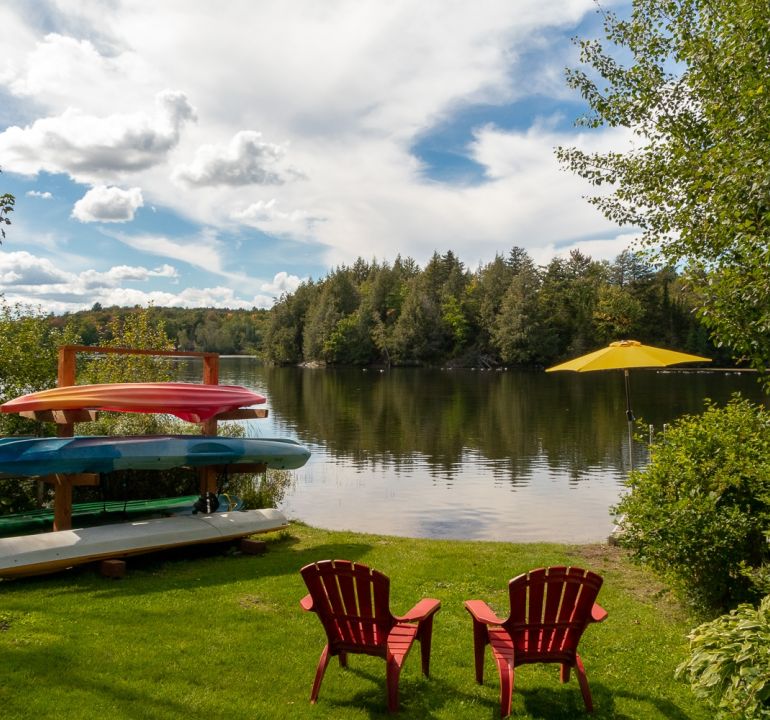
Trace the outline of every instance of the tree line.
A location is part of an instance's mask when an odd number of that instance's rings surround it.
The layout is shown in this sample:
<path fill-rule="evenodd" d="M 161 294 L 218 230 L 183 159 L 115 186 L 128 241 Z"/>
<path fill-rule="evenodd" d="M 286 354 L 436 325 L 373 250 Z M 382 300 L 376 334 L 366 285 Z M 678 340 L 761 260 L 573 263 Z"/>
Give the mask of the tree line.
<path fill-rule="evenodd" d="M 148 318 L 162 326 L 169 343 L 176 349 L 254 355 L 276 365 L 311 363 L 363 366 L 542 366 L 595 349 L 614 340 L 626 338 L 710 356 L 721 363 L 730 363 L 728 351 L 715 348 L 702 321 L 694 314 L 695 300 L 681 276 L 671 267 L 654 267 L 640 254 L 625 250 L 612 261 L 597 261 L 576 250 L 539 267 L 524 249 L 517 247 L 470 271 L 452 250 L 434 254 L 423 269 L 412 259 L 397 256 L 394 262 L 358 259 L 353 264 L 338 266 L 321 279 L 303 281 L 295 292 L 282 295 L 272 309 L 237 309 L 149 307 Z M 141 308 L 103 307 L 97 303 L 89 310 L 49 317 L 50 324 L 78 336 L 83 344 L 94 345 L 110 341 L 114 328 Z"/>
<path fill-rule="evenodd" d="M 707 331 L 692 311 L 694 301 L 674 268 L 654 268 L 639 254 L 626 250 L 612 262 L 594 260 L 576 249 L 567 257 L 558 257 L 539 267 L 525 250 L 516 246 L 506 256 L 500 255 L 471 272 L 452 251 L 434 254 L 422 270 L 413 259 L 397 257 L 392 263 L 358 259 L 351 266 L 340 265 L 321 280 L 305 280 L 295 292 L 283 295 L 268 314 L 262 356 L 274 364 L 322 363 L 344 365 L 372 365 L 543 366 L 599 347 L 614 340 L 628 338 L 715 357 L 720 355 L 709 341 Z"/>
<path fill-rule="evenodd" d="M 358 259 L 353 264 L 338 266 L 321 279 L 303 281 L 295 292 L 282 295 L 270 310 L 152 307 L 147 310 L 149 320 L 162 326 L 168 341 L 175 349 L 254 355 L 273 365 L 312 363 L 363 366 L 544 366 L 597 348 L 614 340 L 626 338 L 705 355 L 730 365 L 729 350 L 715 348 L 702 321 L 694 314 L 695 299 L 681 276 L 672 267 L 654 267 L 640 254 L 626 249 L 611 262 L 598 261 L 576 250 L 539 267 L 524 249 L 516 247 L 471 271 L 453 251 L 435 252 L 423 269 L 412 259 L 397 256 L 394 262 Z M 97 303 L 89 310 L 49 317 L 50 325 L 76 335 L 83 344 L 94 345 L 109 341 L 128 316 L 141 312 L 141 308 L 103 307 Z"/>
<path fill-rule="evenodd" d="M 269 312 L 263 309 L 217 309 L 213 308 L 195 309 L 172 307 L 129 308 L 116 306 L 104 308 L 98 302 L 91 309 L 49 317 L 49 323 L 58 328 L 68 327 L 85 345 L 96 345 L 108 343 L 118 335 L 114 328 L 121 328 L 128 317 L 147 312 L 147 322 L 161 326 L 170 347 L 178 350 L 216 352 L 223 354 L 244 354 L 257 355 L 262 352 L 264 334 Z"/>

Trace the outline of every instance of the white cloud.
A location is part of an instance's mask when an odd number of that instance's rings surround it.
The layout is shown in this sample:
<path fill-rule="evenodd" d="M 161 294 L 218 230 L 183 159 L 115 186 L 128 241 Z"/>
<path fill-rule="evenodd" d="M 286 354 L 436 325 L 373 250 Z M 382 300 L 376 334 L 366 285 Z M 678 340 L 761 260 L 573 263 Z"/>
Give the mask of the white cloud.
<path fill-rule="evenodd" d="M 232 215 L 233 219 L 256 222 L 260 222 L 276 220 L 286 220 L 293 221 L 300 220 L 308 215 L 302 211 L 284 212 L 277 209 L 275 197 L 268 201 L 260 200 L 252 204 L 240 211 L 235 211 Z"/>
<path fill-rule="evenodd" d="M 641 234 L 622 232 L 603 238 L 585 238 L 556 246 L 549 245 L 539 250 L 537 259 L 544 264 L 554 256 L 568 257 L 572 250 L 577 250 L 595 260 L 603 260 L 614 261 L 619 254 L 641 240 Z"/>
<path fill-rule="evenodd" d="M 254 304 L 267 304 L 282 291 L 279 268 L 289 280 L 310 271 L 304 255 L 289 256 L 282 244 L 286 238 L 304 243 L 310 257 L 329 266 L 361 256 L 392 260 L 398 252 L 424 263 L 433 251 L 451 248 L 470 266 L 520 244 L 541 262 L 576 245 L 608 254 L 623 236 L 581 197 L 592 189 L 556 165 L 553 146 L 585 143 L 623 149 L 624 136 L 610 129 L 585 136 L 544 123 L 516 133 L 485 125 L 485 106 L 499 106 L 536 96 L 559 102 L 566 96 L 560 69 L 574 57 L 568 38 L 595 7 L 593 0 L 484 0 L 480 3 L 401 0 L 335 3 L 232 0 L 215 12 L 184 0 L 132 0 L 131 4 L 52 1 L 50 14 L 15 11 L 0 2 L 0 27 L 5 27 L 0 87 L 13 109 L 0 106 L 0 125 L 14 123 L 0 134 L 0 164 L 10 173 L 64 172 L 87 186 L 141 187 L 144 201 L 159 213 L 140 213 L 141 233 L 107 235 L 142 253 L 218 273 L 224 286 L 260 288 Z M 485 169 L 484 181 L 474 185 L 432 181 L 411 148 L 443 127 L 452 129 L 453 151 L 467 156 Z M 248 227 L 270 235 L 273 242 L 260 265 L 265 282 L 225 271 L 225 266 L 251 267 L 263 238 Z M 57 243 L 82 253 L 81 239 L 56 226 L 46 250 L 53 254 Z M 168 228 L 174 211 L 198 227 Z M 155 112 L 147 101 L 164 86 L 184 91 L 161 94 Z M 87 250 L 111 253 L 107 241 Z M 464 135 L 472 139 L 464 149 L 456 144 Z M 61 267 L 84 267 L 70 260 Z"/>
<path fill-rule="evenodd" d="M 231 288 L 217 286 L 204 288 L 186 288 L 178 293 L 158 292 L 145 292 L 138 290 L 121 288 L 105 293 L 100 301 L 104 305 L 141 305 L 145 306 L 151 303 L 157 306 L 169 306 L 193 308 L 202 307 L 210 307 L 240 309 L 250 309 L 254 307 L 270 307 L 273 303 L 273 299 L 256 296 L 250 299 L 238 298 Z"/>
<path fill-rule="evenodd" d="M 199 147 L 191 164 L 178 166 L 173 173 L 174 179 L 197 187 L 223 185 L 232 186 L 255 185 L 277 185 L 300 175 L 296 171 L 281 168 L 281 161 L 286 153 L 285 147 L 261 141 L 261 133 L 254 131 L 239 131 L 226 146 L 209 144 Z"/>
<path fill-rule="evenodd" d="M 280 210 L 276 198 L 267 201 L 261 200 L 255 202 L 240 210 L 234 210 L 231 215 L 232 219 L 245 225 L 257 228 L 266 233 L 274 235 L 290 235 L 296 237 L 309 237 L 311 231 L 318 218 L 313 218 L 307 211 L 299 210 L 284 211 Z"/>
<path fill-rule="evenodd" d="M 96 104 L 104 108 L 114 107 L 121 104 L 119 86 L 129 78 L 133 83 L 152 80 L 154 72 L 134 51 L 126 50 L 102 54 L 90 39 L 79 39 L 59 33 L 48 33 L 12 68 L 8 68 L 0 77 L 0 82 L 4 81 L 11 93 L 17 96 L 33 98 L 49 107 L 59 104 L 70 105 L 73 98 L 88 99 L 90 105 L 94 97 L 98 96 Z M 72 12 L 71 6 L 66 13 L 71 16 Z"/>
<path fill-rule="evenodd" d="M 203 307 L 227 307 L 235 309 L 268 308 L 272 306 L 276 295 L 296 288 L 301 280 L 285 272 L 277 273 L 272 282 L 259 283 L 261 292 L 252 296 L 238 294 L 232 288 L 224 286 L 183 288 L 176 292 L 142 289 L 131 284 L 145 284 L 154 279 L 178 279 L 178 272 L 172 265 L 164 264 L 152 269 L 126 265 L 114 266 L 105 271 L 88 270 L 77 273 L 60 270 L 51 260 L 33 255 L 25 251 L 0 253 L 0 282 L 3 286 L 5 299 L 11 303 L 20 302 L 27 305 L 42 305 L 52 312 L 67 312 L 87 308 L 98 302 L 105 306 L 117 305 L 126 306 L 154 304 L 158 306 Z"/>
<path fill-rule="evenodd" d="M 60 283 L 71 280 L 72 275 L 60 269 L 49 260 L 35 256 L 25 251 L 0 253 L 0 282 L 3 286 L 20 285 L 39 285 Z"/>
<path fill-rule="evenodd" d="M 126 265 L 114 266 L 102 272 L 91 269 L 78 273 L 61 270 L 50 259 L 37 256 L 25 251 L 0 253 L 0 282 L 7 287 L 24 288 L 31 292 L 50 291 L 53 287 L 60 291 L 65 285 L 69 294 L 79 294 L 95 288 L 115 288 L 126 282 L 146 282 L 152 278 L 178 278 L 178 272 L 172 265 L 164 264 L 153 269 Z"/>
<path fill-rule="evenodd" d="M 44 192 L 34 190 L 30 190 L 24 194 L 28 197 L 35 197 L 41 199 L 48 200 L 53 199 L 53 194 L 47 191 L 42 191 Z"/>
<path fill-rule="evenodd" d="M 112 237 L 137 250 L 148 253 L 183 261 L 211 272 L 223 273 L 220 252 L 220 244 L 214 235 L 205 232 L 193 238 L 178 240 L 172 240 L 162 235 L 142 234 L 130 235 L 122 233 L 111 234 Z"/>
<path fill-rule="evenodd" d="M 79 182 L 86 182 L 106 176 L 143 170 L 165 161 L 165 156 L 179 141 L 181 130 L 187 122 L 195 118 L 195 114 L 184 93 L 166 90 L 157 94 L 155 99 L 156 109 L 154 116 L 144 113 L 118 114 L 102 117 L 87 114 L 77 109 L 68 108 L 59 116 L 43 118 L 24 128 L 13 126 L 0 133 L 0 153 L 6 170 L 33 176 L 41 171 L 66 173 Z"/>
<path fill-rule="evenodd" d="M 284 271 L 275 274 L 272 282 L 262 283 L 260 287 L 261 292 L 269 293 L 273 297 L 277 297 L 284 293 L 291 293 L 295 291 L 302 281 L 295 275 L 291 275 Z"/>
<path fill-rule="evenodd" d="M 153 277 L 172 278 L 178 278 L 178 271 L 172 266 L 165 264 L 157 268 L 149 269 L 139 266 L 115 266 L 104 272 L 98 272 L 91 269 L 79 274 L 79 282 L 88 288 L 107 287 L 119 287 L 124 283 L 132 281 L 145 282 Z"/>
<path fill-rule="evenodd" d="M 72 211 L 72 217 L 82 222 L 98 222 L 121 223 L 133 220 L 136 210 L 144 205 L 141 189 L 136 187 L 125 190 L 111 186 L 98 185 L 91 189 L 79 200 L 75 204 Z"/>

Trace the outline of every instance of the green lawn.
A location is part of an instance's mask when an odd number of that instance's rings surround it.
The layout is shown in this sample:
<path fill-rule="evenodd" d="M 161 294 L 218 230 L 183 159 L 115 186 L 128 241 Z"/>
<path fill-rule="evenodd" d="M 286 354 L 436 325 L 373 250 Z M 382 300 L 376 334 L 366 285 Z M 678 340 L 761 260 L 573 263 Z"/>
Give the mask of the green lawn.
<path fill-rule="evenodd" d="M 286 533 L 270 536 L 268 553 L 262 556 L 239 555 L 148 557 L 129 561 L 129 572 L 123 580 L 107 580 L 88 568 L 48 577 L 0 582 L 0 714 L 4 720 L 15 718 L 217 718 L 258 720 L 272 718 L 363 718 L 386 715 L 384 661 L 351 655 L 349 670 L 342 670 L 334 659 L 328 668 L 316 707 L 307 702 L 324 636 L 316 616 L 302 612 L 297 601 L 306 593 L 298 569 L 310 561 L 327 558 L 353 559 L 373 566 L 391 576 L 393 612 L 405 612 L 420 596 L 437 597 L 443 602 L 435 623 L 430 680 L 420 674 L 419 648 L 413 649 L 401 677 L 401 718 L 499 718 L 497 675 L 488 655 L 484 687 L 474 683 L 471 623 L 461 601 L 481 597 L 501 613 L 505 609 L 507 580 L 520 572 L 543 565 L 572 564 L 594 569 L 606 578 L 598 600 L 610 613 L 605 623 L 589 627 L 580 646 L 597 708 L 593 717 L 686 720 L 713 716 L 671 674 L 686 652 L 686 633 L 695 622 L 687 617 L 648 576 L 626 562 L 618 550 L 609 547 L 418 540 L 319 530 L 296 524 Z M 577 680 L 561 686 L 556 665 L 518 668 L 512 715 L 518 718 L 573 718 L 585 715 Z"/>

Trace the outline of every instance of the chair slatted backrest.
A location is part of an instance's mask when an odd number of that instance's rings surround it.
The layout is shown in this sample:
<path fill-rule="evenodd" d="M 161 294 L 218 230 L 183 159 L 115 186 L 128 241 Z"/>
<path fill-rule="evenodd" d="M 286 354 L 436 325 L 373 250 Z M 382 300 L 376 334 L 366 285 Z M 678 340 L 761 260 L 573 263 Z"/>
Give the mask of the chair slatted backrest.
<path fill-rule="evenodd" d="M 528 662 L 555 661 L 573 661 L 580 637 L 590 619 L 593 606 L 603 581 L 600 576 L 580 568 L 559 566 L 534 570 L 512 579 L 509 584 L 511 614 L 503 625 L 512 637 L 516 665 Z"/>
<path fill-rule="evenodd" d="M 344 560 L 326 560 L 304 566 L 301 572 L 314 603 L 314 607 L 326 631 L 328 641 L 331 647 L 358 648 L 375 651 L 384 648 L 387 637 L 395 622 L 389 608 L 389 596 L 390 582 L 387 576 L 364 565 Z"/>

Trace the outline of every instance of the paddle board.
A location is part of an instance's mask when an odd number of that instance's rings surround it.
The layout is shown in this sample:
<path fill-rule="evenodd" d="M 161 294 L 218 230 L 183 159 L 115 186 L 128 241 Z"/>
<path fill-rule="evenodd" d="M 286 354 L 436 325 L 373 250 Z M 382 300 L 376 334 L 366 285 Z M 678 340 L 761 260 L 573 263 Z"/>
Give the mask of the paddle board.
<path fill-rule="evenodd" d="M 207 515 L 185 515 L 23 536 L 0 539 L 0 577 L 31 575 L 51 572 L 98 560 L 123 557 L 187 545 L 221 542 L 285 528 L 288 524 L 286 517 L 274 508 Z"/>
<path fill-rule="evenodd" d="M 285 439 L 241 438 L 185 435 L 148 436 L 77 436 L 69 438 L 4 438 L 0 445 L 0 473 L 16 476 L 41 476 L 59 473 L 106 473 L 118 470 L 161 470 L 184 466 L 193 467 L 215 465 L 262 464 L 274 469 L 294 469 L 304 466 L 311 453 L 295 440 Z"/>
<path fill-rule="evenodd" d="M 71 410 L 98 410 L 128 412 L 172 414 L 184 420 L 195 423 L 203 422 L 221 413 L 265 402 L 265 397 L 240 386 L 163 382 L 157 383 L 123 383 L 64 386 L 24 395 L 0 405 L 0 411 L 8 413 L 27 411 Z"/>

